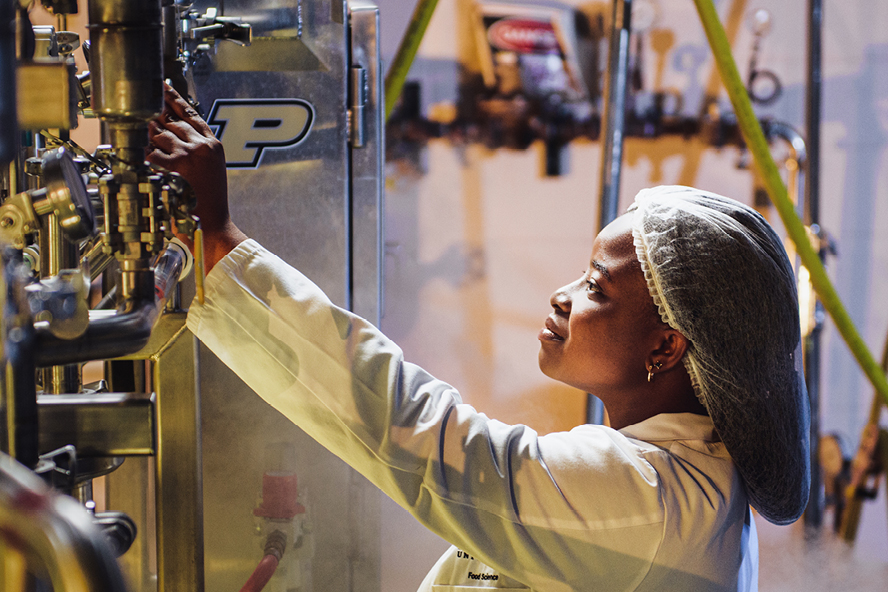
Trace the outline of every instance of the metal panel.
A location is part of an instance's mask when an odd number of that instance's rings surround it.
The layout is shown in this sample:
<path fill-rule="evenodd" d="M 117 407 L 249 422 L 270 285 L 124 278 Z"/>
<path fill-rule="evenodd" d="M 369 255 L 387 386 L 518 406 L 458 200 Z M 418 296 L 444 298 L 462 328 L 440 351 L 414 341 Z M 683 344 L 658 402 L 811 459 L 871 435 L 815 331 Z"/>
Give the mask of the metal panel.
<path fill-rule="evenodd" d="M 130 458 L 116 471 L 108 476 L 108 507 L 128 513 L 139 529 L 137 541 L 121 561 L 132 588 L 140 592 L 191 590 L 202 592 L 204 588 L 204 545 L 200 409 L 198 394 L 197 342 L 185 326 L 186 312 L 163 313 L 144 349 L 124 359 L 149 362 L 152 384 L 147 385 L 154 393 L 154 422 L 156 426 L 155 456 L 147 460 Z M 154 469 L 153 480 L 150 474 L 152 465 Z"/>
<path fill-rule="evenodd" d="M 348 306 L 346 269 L 348 260 L 348 156 L 346 122 L 347 71 L 346 30 L 343 24 L 335 21 L 332 3 L 264 0 L 237 0 L 225 3 L 225 15 L 242 18 L 253 25 L 253 44 L 247 48 L 220 42 L 215 56 L 198 64 L 194 75 L 199 101 L 208 115 L 216 99 L 301 99 L 313 106 L 314 118 L 307 136 L 293 147 L 263 149 L 258 168 L 229 168 L 229 191 L 232 219 L 249 235 L 312 278 L 338 304 Z M 225 144 L 229 130 L 222 130 L 221 139 Z"/>
<path fill-rule="evenodd" d="M 97 456 L 101 457 L 114 456 L 149 455 L 154 453 L 154 407 L 152 395 L 140 393 L 106 393 L 100 394 L 80 394 L 38 395 L 37 399 L 40 430 L 40 451 L 47 452 L 71 444 L 76 446 L 78 457 Z"/>
<path fill-rule="evenodd" d="M 157 396 L 157 450 L 155 456 L 156 515 L 158 586 L 158 592 L 175 592 L 181 590 L 204 591 L 204 539 L 203 534 L 200 405 L 197 390 L 199 376 L 195 364 L 198 353 L 196 339 L 185 327 L 185 313 L 171 313 L 163 316 L 159 323 L 180 328 L 170 340 L 151 356 L 153 364 L 153 386 Z"/>
<path fill-rule="evenodd" d="M 199 100 L 212 125 L 222 123 L 221 138 L 228 154 L 245 147 L 242 140 L 232 143 L 231 122 L 212 117 L 215 101 L 225 99 L 238 108 L 270 104 L 285 107 L 305 100 L 314 117 L 306 137 L 292 146 L 264 148 L 255 168 L 240 166 L 228 169 L 232 220 L 250 236 L 310 277 L 337 303 L 375 321 L 380 313 L 381 244 L 382 130 L 380 115 L 380 71 L 377 44 L 378 10 L 368 2 L 276 0 L 230 0 L 225 3 L 225 16 L 240 17 L 253 26 L 253 44 L 247 48 L 220 42 L 213 57 L 197 65 L 194 77 Z M 304 522 L 305 534 L 295 547 L 290 543 L 276 574 L 266 589 L 337 592 L 379 591 L 379 493 L 373 486 L 260 399 L 206 349 L 200 359 L 202 377 L 204 508 L 206 590 L 238 590 L 262 558 L 264 521 L 253 514 L 262 491 L 263 475 L 271 470 L 270 450 L 292 450 L 289 460 L 298 477 L 299 500 L 308 511 L 296 519 Z M 356 63 L 366 70 L 368 83 L 363 148 L 349 146 L 349 45 L 355 47 Z M 282 111 L 266 110 L 263 119 L 285 118 Z M 357 35 L 349 35 L 348 20 L 357 25 Z"/>

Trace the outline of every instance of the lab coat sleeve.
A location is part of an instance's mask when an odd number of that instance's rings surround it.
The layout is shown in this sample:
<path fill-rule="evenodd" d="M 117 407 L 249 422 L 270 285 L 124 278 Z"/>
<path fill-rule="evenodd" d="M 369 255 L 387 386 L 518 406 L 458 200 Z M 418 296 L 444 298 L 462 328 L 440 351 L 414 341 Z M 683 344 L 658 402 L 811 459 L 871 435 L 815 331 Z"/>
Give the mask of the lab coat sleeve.
<path fill-rule="evenodd" d="M 369 322 L 337 307 L 308 279 L 251 240 L 243 243 L 217 265 L 207 279 L 205 305 L 193 304 L 188 317 L 188 328 L 258 394 L 325 447 L 347 462 L 433 531 L 497 569 L 537 589 L 557 590 L 595 571 L 597 562 L 613 578 L 613 561 L 625 567 L 627 582 L 609 581 L 608 590 L 630 589 L 644 574 L 659 545 L 663 514 L 656 472 L 624 437 L 606 428 L 540 436 L 526 426 L 510 426 L 490 419 L 462 402 L 456 389 L 404 360 L 401 350 Z"/>

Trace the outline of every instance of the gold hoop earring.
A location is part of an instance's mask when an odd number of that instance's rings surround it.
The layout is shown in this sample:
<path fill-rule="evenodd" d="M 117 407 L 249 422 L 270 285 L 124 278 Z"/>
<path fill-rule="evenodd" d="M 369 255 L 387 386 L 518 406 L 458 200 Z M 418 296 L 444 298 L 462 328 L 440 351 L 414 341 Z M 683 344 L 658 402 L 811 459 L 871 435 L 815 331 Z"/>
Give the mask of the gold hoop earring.
<path fill-rule="evenodd" d="M 648 373 L 647 380 L 649 383 L 652 382 L 654 375 L 654 370 L 659 371 L 662 366 L 662 362 L 654 362 L 654 364 L 648 368 Z"/>

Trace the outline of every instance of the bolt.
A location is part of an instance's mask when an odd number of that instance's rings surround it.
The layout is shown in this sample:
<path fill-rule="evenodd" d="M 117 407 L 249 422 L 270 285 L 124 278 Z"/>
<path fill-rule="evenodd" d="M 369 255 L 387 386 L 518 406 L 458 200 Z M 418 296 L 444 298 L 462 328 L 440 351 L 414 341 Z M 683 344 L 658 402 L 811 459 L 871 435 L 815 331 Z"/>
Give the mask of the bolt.
<path fill-rule="evenodd" d="M 8 228 L 14 225 L 15 223 L 14 219 L 13 218 L 8 216 L 3 216 L 5 217 L 0 218 L 0 227 L 4 228 Z"/>

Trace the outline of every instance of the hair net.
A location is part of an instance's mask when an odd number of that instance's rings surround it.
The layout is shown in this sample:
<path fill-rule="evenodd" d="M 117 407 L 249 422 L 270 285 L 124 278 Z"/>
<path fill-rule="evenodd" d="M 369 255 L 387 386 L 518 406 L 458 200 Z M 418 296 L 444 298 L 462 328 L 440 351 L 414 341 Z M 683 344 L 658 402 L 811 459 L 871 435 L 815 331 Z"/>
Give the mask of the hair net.
<path fill-rule="evenodd" d="M 697 395 L 709 413 L 717 431 L 746 484 L 751 504 L 767 519 L 779 525 L 797 520 L 806 506 L 810 486 L 809 419 L 807 395 L 802 374 L 799 319 L 795 279 L 783 245 L 768 223 L 754 210 L 727 198 L 688 187 L 671 186 L 642 190 L 629 210 L 634 212 L 633 233 L 637 254 L 652 296 L 664 322 L 684 335 L 690 342 L 684 361 Z"/>

